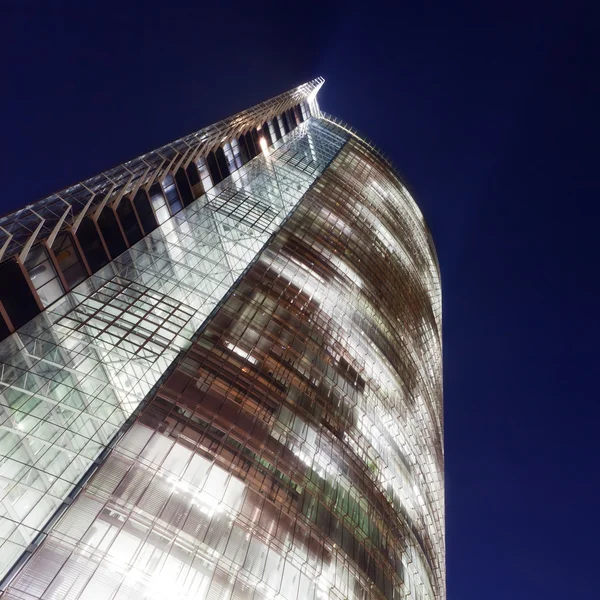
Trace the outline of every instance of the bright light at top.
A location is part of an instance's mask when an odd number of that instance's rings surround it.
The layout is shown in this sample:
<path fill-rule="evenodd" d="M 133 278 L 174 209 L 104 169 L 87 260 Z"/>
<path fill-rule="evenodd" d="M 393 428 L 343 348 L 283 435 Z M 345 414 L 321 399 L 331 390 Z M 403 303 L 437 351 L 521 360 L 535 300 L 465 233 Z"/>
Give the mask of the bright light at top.
<path fill-rule="evenodd" d="M 259 143 L 263 153 L 267 156 L 269 155 L 269 151 L 266 139 L 263 137 L 262 136 L 259 140 Z"/>

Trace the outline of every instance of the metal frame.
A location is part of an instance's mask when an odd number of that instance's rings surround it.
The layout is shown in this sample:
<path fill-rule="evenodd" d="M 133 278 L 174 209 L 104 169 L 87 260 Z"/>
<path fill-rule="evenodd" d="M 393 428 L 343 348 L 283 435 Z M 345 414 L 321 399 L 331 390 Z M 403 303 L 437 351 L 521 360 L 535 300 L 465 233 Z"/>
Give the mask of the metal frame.
<path fill-rule="evenodd" d="M 312 100 L 325 81 L 322 77 L 311 81 L 271 99 L 141 156 L 0 218 L 0 260 L 7 260 L 16 255 L 26 256 L 30 248 L 36 240 L 50 238 L 54 239 L 61 229 L 69 227 L 75 234 L 84 217 L 90 215 L 95 221 L 107 202 L 118 204 L 124 195 L 135 194 L 141 185 L 148 189 L 157 179 L 161 181 L 169 173 L 173 174 L 182 165 L 186 168 L 193 161 L 243 133 L 247 132 L 299 103 Z M 33 211 L 40 222 L 29 223 L 23 221 L 23 213 Z M 71 214 L 62 210 L 57 211 L 57 205 L 65 203 L 71 207 Z"/>

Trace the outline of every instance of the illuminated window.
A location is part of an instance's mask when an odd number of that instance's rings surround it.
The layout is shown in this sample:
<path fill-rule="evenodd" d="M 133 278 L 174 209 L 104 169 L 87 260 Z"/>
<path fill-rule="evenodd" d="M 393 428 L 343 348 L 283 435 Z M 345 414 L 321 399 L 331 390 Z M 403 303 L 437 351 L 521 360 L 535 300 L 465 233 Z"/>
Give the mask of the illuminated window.
<path fill-rule="evenodd" d="M 208 167 L 207 162 L 205 157 L 200 157 L 196 162 L 199 174 L 204 190 L 204 191 L 208 191 L 212 188 L 214 184 Z"/>
<path fill-rule="evenodd" d="M 149 191 L 150 201 L 155 214 L 158 224 L 162 224 L 169 219 L 171 215 L 168 208 L 167 203 L 160 184 L 156 183 L 151 186 Z"/>
<path fill-rule="evenodd" d="M 64 290 L 61 282 L 48 254 L 46 249 L 41 243 L 31 248 L 24 265 L 44 307 L 47 307 L 64 294 Z"/>

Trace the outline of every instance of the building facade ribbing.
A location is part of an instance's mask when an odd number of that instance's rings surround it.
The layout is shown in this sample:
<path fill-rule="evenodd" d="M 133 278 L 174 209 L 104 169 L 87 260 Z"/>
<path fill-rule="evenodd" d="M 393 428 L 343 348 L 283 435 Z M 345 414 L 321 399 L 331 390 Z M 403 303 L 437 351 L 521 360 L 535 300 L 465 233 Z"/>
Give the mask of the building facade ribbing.
<path fill-rule="evenodd" d="M 389 163 L 347 127 L 319 111 L 315 96 L 323 80 L 316 80 L 1 219 L 1 275 L 16 283 L 0 299 L 4 339 L 0 344 L 0 571 L 3 599 L 246 598 L 264 599 L 345 598 L 445 599 L 441 315 L 440 278 L 432 242 L 418 207 Z"/>

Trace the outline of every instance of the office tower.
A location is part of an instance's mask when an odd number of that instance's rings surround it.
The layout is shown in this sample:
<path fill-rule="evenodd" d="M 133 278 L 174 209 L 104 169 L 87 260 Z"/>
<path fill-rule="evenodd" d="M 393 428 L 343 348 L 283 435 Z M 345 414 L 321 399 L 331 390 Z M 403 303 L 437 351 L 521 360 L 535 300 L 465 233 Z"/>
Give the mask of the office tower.
<path fill-rule="evenodd" d="M 445 599 L 441 318 L 440 280 L 434 247 L 420 211 L 391 164 L 349 128 L 319 110 L 316 94 L 324 81 L 320 78 L 0 219 L 0 308 L 4 338 L 0 345 L 0 566 L 3 600 L 61 599 L 236 599 L 407 598 L 419 600 Z"/>

